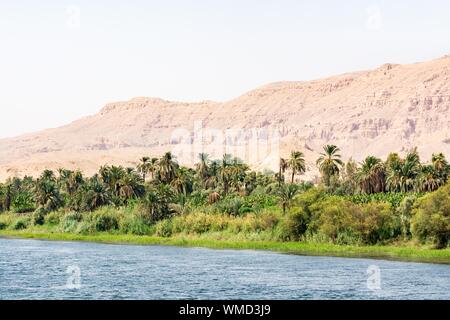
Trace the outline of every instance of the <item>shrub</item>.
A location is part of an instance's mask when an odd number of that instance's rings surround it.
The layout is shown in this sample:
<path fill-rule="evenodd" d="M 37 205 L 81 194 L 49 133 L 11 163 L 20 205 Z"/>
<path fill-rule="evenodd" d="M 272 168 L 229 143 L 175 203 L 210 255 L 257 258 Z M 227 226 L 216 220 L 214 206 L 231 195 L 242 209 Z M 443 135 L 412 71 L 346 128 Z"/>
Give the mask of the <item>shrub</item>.
<path fill-rule="evenodd" d="M 60 221 L 59 226 L 62 232 L 66 232 L 71 233 L 69 232 L 74 232 L 77 230 L 79 222 L 83 221 L 83 217 L 81 213 L 77 212 L 71 212 L 67 213 L 62 217 Z"/>
<path fill-rule="evenodd" d="M 209 193 L 207 190 L 197 190 L 199 191 L 195 191 L 189 196 L 188 203 L 192 208 L 198 208 L 207 204 Z"/>
<path fill-rule="evenodd" d="M 156 236 L 165 237 L 170 237 L 172 234 L 172 221 L 170 220 L 163 220 L 159 222 L 158 222 L 156 226 L 155 234 Z"/>
<path fill-rule="evenodd" d="M 48 224 L 52 225 L 56 225 L 60 224 L 61 220 L 64 215 L 64 213 L 60 211 L 52 211 L 45 216 L 45 223 Z"/>
<path fill-rule="evenodd" d="M 397 193 L 386 193 L 364 194 L 358 194 L 344 197 L 345 199 L 357 204 L 366 204 L 375 202 L 376 203 L 382 202 L 383 203 L 388 203 L 394 208 L 398 208 L 404 200 L 405 198 L 409 198 L 416 199 L 423 194 L 417 193 Z"/>
<path fill-rule="evenodd" d="M 47 213 L 43 208 L 38 208 L 38 209 L 34 211 L 31 217 L 31 221 L 33 225 L 43 225 L 45 221 L 45 217 Z"/>
<path fill-rule="evenodd" d="M 295 208 L 290 210 L 286 218 L 282 220 L 277 231 L 278 231 L 278 236 L 279 240 L 286 241 L 299 241 L 306 232 L 308 228 L 309 219 L 305 213 L 302 208 Z"/>
<path fill-rule="evenodd" d="M 329 238 L 332 242 L 342 244 L 352 244 L 357 242 L 361 242 L 365 244 L 373 244 L 391 238 L 394 234 L 394 221 L 391 212 L 391 206 L 386 203 L 371 203 L 363 205 L 358 205 L 339 197 L 329 197 L 311 206 L 313 214 L 308 230 L 311 233 L 317 232 Z"/>
<path fill-rule="evenodd" d="M 13 206 L 14 212 L 19 213 L 26 213 L 33 212 L 35 208 L 35 205 L 34 200 L 31 194 L 27 192 L 23 192 L 19 194 L 16 197 L 13 202 Z"/>
<path fill-rule="evenodd" d="M 96 231 L 93 225 L 90 221 L 87 221 L 83 220 L 76 225 L 76 228 L 74 232 L 78 234 L 91 234 L 95 232 Z"/>
<path fill-rule="evenodd" d="M 374 244 L 391 238 L 395 236 L 395 226 L 393 216 L 391 213 L 391 206 L 386 203 L 370 203 L 366 205 L 359 206 L 360 210 L 355 210 L 353 211 L 356 215 L 352 217 L 353 222 L 355 227 L 354 228 L 360 235 L 364 243 L 369 244 Z"/>
<path fill-rule="evenodd" d="M 0 221 L 0 230 L 3 230 L 7 228 L 9 226 L 5 223 Z"/>
<path fill-rule="evenodd" d="M 0 214 L 0 225 L 4 227 L 2 228 L 5 229 L 9 226 L 13 224 L 16 218 L 16 215 L 10 214 Z M 1 227 L 0 229 L 2 229 Z"/>
<path fill-rule="evenodd" d="M 29 217 L 22 217 L 18 219 L 12 224 L 12 229 L 15 230 L 21 230 L 25 229 L 29 226 L 30 222 L 30 221 Z"/>
<path fill-rule="evenodd" d="M 262 211 L 263 209 L 273 207 L 277 205 L 278 201 L 277 197 L 272 195 L 260 194 L 253 194 L 251 195 L 243 198 L 243 203 L 244 201 L 243 207 L 252 209 L 251 210 L 251 211 L 256 212 Z"/>
<path fill-rule="evenodd" d="M 134 214 L 129 214 L 131 215 L 126 215 L 120 222 L 120 230 L 125 233 L 129 234 L 140 235 L 145 235 L 149 233 L 149 231 L 150 227 L 142 216 Z"/>
<path fill-rule="evenodd" d="M 91 222 L 95 230 L 101 232 L 105 231 L 118 230 L 119 228 L 119 216 L 117 212 L 113 211 L 102 210 L 100 211 L 94 212 L 92 216 L 91 217 Z"/>
<path fill-rule="evenodd" d="M 244 200 L 240 197 L 228 197 L 221 201 L 216 204 L 216 207 L 219 212 L 235 216 L 237 216 L 245 212 L 249 212 L 249 208 L 244 206 Z"/>
<path fill-rule="evenodd" d="M 328 237 L 331 241 L 336 243 L 336 241 L 340 233 L 347 233 L 350 231 L 352 224 L 350 212 L 356 208 L 356 205 L 339 197 L 330 197 L 325 200 L 320 201 L 309 208 L 312 210 L 312 220 L 309 228 L 312 233 L 318 232 Z"/>
<path fill-rule="evenodd" d="M 413 235 L 422 241 L 431 241 L 435 244 L 436 248 L 441 249 L 447 247 L 450 237 L 450 183 L 444 187 L 419 199 L 417 206 L 414 210 L 414 216 L 412 220 L 412 229 Z"/>
<path fill-rule="evenodd" d="M 405 197 L 401 203 L 400 204 L 396 211 L 398 215 L 401 231 L 402 234 L 404 239 L 408 238 L 411 234 L 411 218 L 412 220 L 414 206 L 416 202 L 417 198 L 414 196 L 408 196 L 410 197 Z"/>

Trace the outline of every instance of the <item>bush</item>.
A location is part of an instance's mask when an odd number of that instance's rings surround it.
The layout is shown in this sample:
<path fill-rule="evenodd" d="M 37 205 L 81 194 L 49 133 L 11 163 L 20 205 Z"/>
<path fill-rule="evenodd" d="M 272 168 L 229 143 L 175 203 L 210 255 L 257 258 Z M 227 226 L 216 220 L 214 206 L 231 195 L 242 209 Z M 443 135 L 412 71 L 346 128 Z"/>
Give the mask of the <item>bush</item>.
<path fill-rule="evenodd" d="M 83 217 L 81 213 L 77 212 L 70 212 L 68 213 L 67 213 L 62 217 L 60 221 L 59 226 L 62 232 L 66 232 L 68 233 L 72 232 L 76 232 L 78 225 L 83 219 Z"/>
<path fill-rule="evenodd" d="M 25 229 L 29 226 L 30 222 L 30 219 L 27 217 L 24 217 L 17 219 L 11 226 L 13 230 L 21 230 Z"/>
<path fill-rule="evenodd" d="M 52 211 L 45 216 L 45 223 L 48 224 L 52 225 L 56 225 L 60 224 L 61 220 L 64 215 L 64 213 L 60 211 Z"/>
<path fill-rule="evenodd" d="M 374 194 L 358 194 L 344 197 L 345 199 L 351 201 L 356 204 L 380 203 L 380 202 L 384 203 L 388 203 L 394 208 L 398 208 L 404 200 L 405 198 L 409 198 L 416 199 L 423 194 L 417 193 L 376 193 Z"/>
<path fill-rule="evenodd" d="M 416 202 L 417 198 L 414 196 L 410 196 L 403 199 L 396 211 L 398 215 L 401 232 L 403 236 L 404 239 L 408 238 L 411 234 L 411 218 L 412 220 L 414 206 Z"/>
<path fill-rule="evenodd" d="M 308 228 L 309 218 L 301 208 L 295 208 L 291 209 L 286 218 L 281 221 L 278 228 L 277 232 L 278 236 L 277 236 L 279 240 L 284 241 L 299 241 L 306 232 Z"/>
<path fill-rule="evenodd" d="M 78 234 L 91 234 L 95 232 L 96 231 L 93 225 L 90 221 L 84 221 L 86 220 L 82 221 L 77 224 L 74 232 Z"/>
<path fill-rule="evenodd" d="M 371 203 L 363 205 L 358 205 L 339 197 L 330 197 L 311 206 L 311 209 L 313 213 L 312 220 L 308 229 L 310 233 L 317 232 L 329 238 L 332 242 L 340 244 L 353 244 L 359 242 L 366 244 L 375 244 L 381 241 L 391 238 L 394 234 L 394 221 L 391 212 L 391 206 L 386 203 Z"/>
<path fill-rule="evenodd" d="M 95 212 L 94 212 L 91 218 L 91 221 L 92 225 L 96 231 L 102 232 L 106 231 L 117 230 L 119 229 L 119 216 L 117 212 L 115 211 L 110 211 L 103 210 Z"/>
<path fill-rule="evenodd" d="M 215 218 L 215 216 L 202 213 L 193 213 L 188 215 L 176 217 L 172 219 L 172 233 L 180 233 L 184 232 L 187 233 L 200 234 L 205 233 L 211 230 L 213 225 L 213 221 Z"/>
<path fill-rule="evenodd" d="M 24 192 L 17 195 L 13 202 L 13 208 L 14 212 L 19 213 L 26 213 L 33 212 L 35 209 L 35 205 L 34 200 L 31 194 L 27 192 Z"/>
<path fill-rule="evenodd" d="M 244 197 L 243 200 L 243 207 L 248 208 L 253 212 L 259 212 L 263 210 L 264 209 L 277 206 L 278 202 L 278 200 L 276 196 L 263 194 L 252 194 L 252 195 Z"/>
<path fill-rule="evenodd" d="M 156 226 L 155 236 L 166 237 L 170 237 L 172 234 L 172 221 L 170 220 L 163 220 L 159 222 L 158 222 Z"/>
<path fill-rule="evenodd" d="M 245 203 L 242 197 L 228 197 L 221 201 L 216 204 L 216 207 L 219 212 L 235 216 L 237 216 L 243 213 L 251 211 L 251 209 L 245 206 L 244 207 Z"/>
<path fill-rule="evenodd" d="M 355 229 L 361 237 L 363 242 L 367 244 L 374 244 L 394 237 L 396 234 L 395 222 L 391 213 L 391 205 L 387 203 L 370 203 L 366 205 L 359 206 L 360 210 L 355 210 L 356 216 L 352 217 Z"/>
<path fill-rule="evenodd" d="M 2 227 L 0 227 L 0 231 L 1 229 L 5 229 L 7 228 L 14 223 L 15 219 L 16 219 L 16 215 L 12 214 L 0 214 L 0 226 L 4 226 Z"/>
<path fill-rule="evenodd" d="M 33 225 L 43 225 L 45 222 L 45 217 L 47 213 L 43 208 L 38 208 L 38 209 L 34 211 L 31 217 L 31 221 Z"/>
<path fill-rule="evenodd" d="M 422 241 L 432 241 L 438 249 L 442 249 L 448 246 L 448 244 L 450 237 L 450 183 L 444 187 L 419 199 L 417 206 L 413 211 L 414 215 L 412 222 L 412 229 L 413 235 Z"/>
<path fill-rule="evenodd" d="M 129 214 L 131 215 L 126 215 L 120 222 L 120 230 L 125 233 L 129 234 L 140 235 L 144 235 L 149 234 L 150 227 L 147 223 L 144 217 L 134 214 Z"/>

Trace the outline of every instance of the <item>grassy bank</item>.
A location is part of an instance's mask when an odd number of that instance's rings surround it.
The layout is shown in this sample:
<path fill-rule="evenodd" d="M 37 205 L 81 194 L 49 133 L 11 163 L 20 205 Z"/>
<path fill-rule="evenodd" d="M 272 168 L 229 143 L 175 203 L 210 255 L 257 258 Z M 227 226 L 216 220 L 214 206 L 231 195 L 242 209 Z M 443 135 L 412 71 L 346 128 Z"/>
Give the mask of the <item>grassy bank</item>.
<path fill-rule="evenodd" d="M 159 245 L 164 245 L 186 247 L 202 247 L 214 249 L 261 250 L 290 254 L 314 256 L 327 256 L 357 258 L 367 258 L 430 263 L 450 264 L 450 249 L 442 250 L 436 250 L 423 247 L 395 246 L 350 246 L 316 243 L 292 242 L 259 241 L 239 240 L 228 240 L 216 238 L 212 235 L 195 236 L 191 235 L 176 235 L 168 238 L 152 236 L 143 236 L 105 233 L 99 233 L 90 235 L 86 235 L 52 232 L 39 228 L 32 230 L 0 230 L 0 237 L 6 237 L 47 240 L 66 241 L 77 241 L 116 244 Z"/>

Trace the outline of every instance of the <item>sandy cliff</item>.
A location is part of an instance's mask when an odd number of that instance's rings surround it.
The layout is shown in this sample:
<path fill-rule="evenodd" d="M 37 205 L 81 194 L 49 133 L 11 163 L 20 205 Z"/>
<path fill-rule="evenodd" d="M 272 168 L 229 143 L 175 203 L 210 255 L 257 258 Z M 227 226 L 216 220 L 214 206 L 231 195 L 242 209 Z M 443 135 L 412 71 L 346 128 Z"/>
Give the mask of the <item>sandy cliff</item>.
<path fill-rule="evenodd" d="M 287 156 L 291 149 L 301 149 L 306 153 L 311 171 L 309 179 L 316 173 L 314 160 L 324 144 L 332 143 L 341 147 L 343 156 L 360 160 L 368 154 L 384 157 L 391 151 L 402 152 L 417 145 L 422 156 L 428 159 L 433 152 L 443 152 L 450 156 L 450 55 L 433 61 L 407 65 L 386 64 L 375 70 L 353 73 L 307 82 L 284 82 L 274 83 L 251 91 L 233 100 L 222 103 L 208 101 L 197 103 L 172 102 L 154 98 L 136 98 L 129 101 L 107 104 L 98 114 L 81 119 L 62 127 L 0 140 L 0 181 L 10 176 L 35 175 L 45 168 L 56 169 L 60 167 L 79 168 L 90 175 L 104 163 L 130 165 L 143 155 L 156 156 L 171 150 L 179 155 L 180 162 L 189 164 L 193 161 L 190 155 L 198 153 L 201 144 L 206 152 L 219 154 L 225 141 L 229 152 L 235 153 L 251 163 L 257 168 L 276 168 L 279 156 Z M 261 156 L 255 157 L 255 143 L 268 142 L 270 151 L 261 151 Z M 200 123 L 204 130 L 199 132 Z M 279 139 L 279 144 L 273 141 Z"/>

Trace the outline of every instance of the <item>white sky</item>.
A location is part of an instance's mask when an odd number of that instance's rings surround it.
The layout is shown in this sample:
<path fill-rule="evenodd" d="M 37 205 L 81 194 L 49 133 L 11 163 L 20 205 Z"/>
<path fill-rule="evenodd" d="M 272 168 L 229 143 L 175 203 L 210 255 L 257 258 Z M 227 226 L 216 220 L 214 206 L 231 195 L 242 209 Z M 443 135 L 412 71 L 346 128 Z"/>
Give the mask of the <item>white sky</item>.
<path fill-rule="evenodd" d="M 326 0 L 313 1 L 289 0 L 121 0 L 53 0 L 0 0 L 0 138 L 40 129 L 62 125 L 83 116 L 96 113 L 105 103 L 140 96 L 148 96 L 183 101 L 231 99 L 255 87 L 276 81 L 289 80 L 307 80 L 352 71 L 374 68 L 386 62 L 407 63 L 437 58 L 450 53 L 450 0 L 348 0 L 344 1 Z"/>

